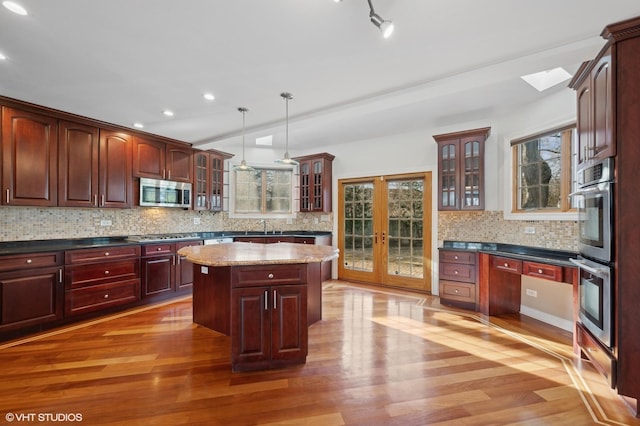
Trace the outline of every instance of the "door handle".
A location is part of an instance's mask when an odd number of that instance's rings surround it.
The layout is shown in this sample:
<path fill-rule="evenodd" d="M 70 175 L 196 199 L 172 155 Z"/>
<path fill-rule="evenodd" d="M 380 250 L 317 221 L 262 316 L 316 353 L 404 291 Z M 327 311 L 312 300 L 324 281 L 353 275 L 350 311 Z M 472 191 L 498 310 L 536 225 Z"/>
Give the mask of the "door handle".
<path fill-rule="evenodd" d="M 382 234 L 382 244 L 386 243 L 385 242 L 385 240 L 386 236 L 384 232 Z"/>
<path fill-rule="evenodd" d="M 276 310 L 277 308 L 277 294 L 275 288 L 273 291 L 273 309 Z"/>

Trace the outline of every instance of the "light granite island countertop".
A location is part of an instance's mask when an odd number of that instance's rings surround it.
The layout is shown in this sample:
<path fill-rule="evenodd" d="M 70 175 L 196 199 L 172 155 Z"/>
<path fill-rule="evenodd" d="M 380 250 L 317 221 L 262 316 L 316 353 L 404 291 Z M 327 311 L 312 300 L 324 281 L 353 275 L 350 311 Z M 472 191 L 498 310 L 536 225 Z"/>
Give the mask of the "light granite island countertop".
<path fill-rule="evenodd" d="M 285 367 L 305 363 L 308 350 L 308 326 L 322 319 L 322 283 L 321 264 L 338 257 L 338 250 L 330 246 L 289 243 L 264 244 L 240 242 L 213 245 L 184 247 L 177 252 L 194 264 L 193 299 L 193 322 L 199 325 L 231 337 L 231 366 L 233 371 L 256 370 Z"/>

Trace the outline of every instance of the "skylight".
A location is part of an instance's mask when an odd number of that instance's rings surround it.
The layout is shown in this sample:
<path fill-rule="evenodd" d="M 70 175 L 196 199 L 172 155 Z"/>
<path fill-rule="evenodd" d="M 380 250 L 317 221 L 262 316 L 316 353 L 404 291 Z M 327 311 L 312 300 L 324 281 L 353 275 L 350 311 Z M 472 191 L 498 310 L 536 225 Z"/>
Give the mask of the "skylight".
<path fill-rule="evenodd" d="M 572 77 L 567 71 L 560 67 L 536 73 L 521 76 L 521 78 L 537 90 L 541 92 L 565 81 Z"/>

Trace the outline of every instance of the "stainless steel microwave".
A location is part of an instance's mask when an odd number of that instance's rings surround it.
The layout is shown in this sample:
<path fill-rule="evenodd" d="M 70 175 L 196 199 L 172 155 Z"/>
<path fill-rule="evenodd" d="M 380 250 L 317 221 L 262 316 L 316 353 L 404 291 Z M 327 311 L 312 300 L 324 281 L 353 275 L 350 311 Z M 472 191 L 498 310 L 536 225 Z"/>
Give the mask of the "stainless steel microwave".
<path fill-rule="evenodd" d="M 192 184 L 188 183 L 154 179 L 144 178 L 140 178 L 140 201 L 138 205 L 146 207 L 174 207 L 186 209 L 190 207 L 191 203 Z"/>

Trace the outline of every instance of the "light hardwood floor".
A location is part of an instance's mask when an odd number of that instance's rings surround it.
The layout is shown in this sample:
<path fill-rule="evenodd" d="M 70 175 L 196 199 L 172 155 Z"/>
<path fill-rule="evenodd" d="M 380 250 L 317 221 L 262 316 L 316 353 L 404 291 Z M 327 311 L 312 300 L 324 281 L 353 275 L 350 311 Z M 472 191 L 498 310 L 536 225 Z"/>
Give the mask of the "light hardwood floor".
<path fill-rule="evenodd" d="M 83 420 L 69 423 L 97 425 L 255 425 L 457 425 L 623 425 L 640 423 L 589 364 L 574 359 L 570 334 L 518 316 L 494 318 L 490 321 L 474 313 L 441 307 L 436 297 L 333 281 L 325 282 L 323 320 L 310 327 L 308 363 L 298 367 L 250 373 L 232 373 L 230 366 L 230 338 L 192 324 L 190 298 L 152 307 L 142 308 L 0 345 L 0 412 L 6 423 L 45 424 L 38 420 Z"/>

